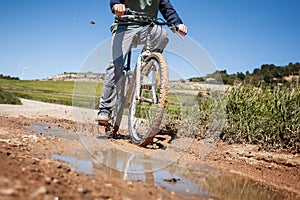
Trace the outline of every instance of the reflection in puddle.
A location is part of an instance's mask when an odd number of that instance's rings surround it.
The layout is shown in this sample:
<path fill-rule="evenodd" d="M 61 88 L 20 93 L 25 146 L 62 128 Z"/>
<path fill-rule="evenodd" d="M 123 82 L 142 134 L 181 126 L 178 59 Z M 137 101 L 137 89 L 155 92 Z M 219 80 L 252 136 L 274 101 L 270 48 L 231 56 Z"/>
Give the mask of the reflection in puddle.
<path fill-rule="evenodd" d="M 150 183 L 157 186 L 161 186 L 173 191 L 192 194 L 199 195 L 203 197 L 207 197 L 212 196 L 206 191 L 201 191 L 193 182 L 189 180 L 185 177 L 178 174 L 174 171 L 180 166 L 173 167 L 169 167 L 165 169 L 159 169 L 160 164 L 162 161 L 155 160 L 147 158 L 142 158 L 138 156 L 141 160 L 136 159 L 134 154 L 131 154 L 128 158 L 126 163 L 122 161 L 115 160 L 112 162 L 99 163 L 91 158 L 89 159 L 87 158 L 91 156 L 85 151 L 80 152 L 78 149 L 75 154 L 74 152 L 73 156 L 64 154 L 61 155 L 53 154 L 51 158 L 59 160 L 70 163 L 75 167 L 77 171 L 89 174 L 104 174 L 107 176 L 121 179 L 131 181 L 140 181 Z M 118 156 L 114 153 L 117 151 L 112 151 L 115 156 L 109 155 L 107 161 L 113 157 L 117 158 Z M 185 173 L 189 173 L 187 169 L 182 168 L 178 171 L 185 171 Z M 114 167 L 109 167 L 113 163 L 117 166 L 117 171 Z M 142 160 L 143 162 L 139 162 Z"/>
<path fill-rule="evenodd" d="M 170 165 L 164 168 L 159 168 L 164 165 L 163 161 L 147 157 L 144 157 L 139 154 L 135 154 L 127 153 L 127 157 L 125 163 L 123 159 L 117 159 L 123 157 L 124 152 L 113 149 L 115 150 L 105 151 L 102 158 L 105 158 L 101 162 L 92 159 L 87 151 L 76 150 L 72 155 L 52 155 L 52 158 L 67 162 L 75 166 L 78 171 L 90 174 L 104 174 L 110 177 L 131 181 L 141 181 L 164 187 L 171 191 L 197 195 L 203 198 L 218 199 L 270 199 L 284 199 L 284 197 L 279 193 L 273 191 L 256 182 L 227 173 L 222 173 L 209 167 L 201 165 L 185 168 L 175 165 Z M 85 164 L 87 168 L 83 168 Z M 115 164 L 115 168 L 111 166 Z"/>
<path fill-rule="evenodd" d="M 71 156 L 61 155 L 52 154 L 51 157 L 53 159 L 60 160 L 71 164 L 76 167 L 76 170 L 77 172 L 91 174 L 93 171 L 93 165 L 91 160 L 84 159 L 86 160 L 76 158 L 76 157 Z"/>
<path fill-rule="evenodd" d="M 67 154 L 52 154 L 51 158 L 70 163 L 75 167 L 78 172 L 97 175 L 100 174 L 120 179 L 131 181 L 143 181 L 155 185 L 164 187 L 172 191 L 196 195 L 204 199 L 242 199 L 246 200 L 255 199 L 285 199 L 281 193 L 273 191 L 260 183 L 225 172 L 221 172 L 207 166 L 201 165 L 197 165 L 186 167 L 182 167 L 168 161 L 154 158 L 142 153 L 138 153 L 126 152 L 115 148 L 105 140 L 98 140 L 93 137 L 84 136 L 88 138 L 88 142 L 91 148 L 74 150 Z M 51 125 L 51 129 L 47 128 L 49 124 L 43 123 L 39 123 L 31 126 L 31 130 L 41 133 L 51 135 L 55 135 L 62 138 L 71 139 L 78 138 L 78 134 L 71 133 L 61 130 L 58 126 Z M 80 137 L 84 137 L 83 133 Z M 93 149 L 92 153 L 89 149 Z"/>

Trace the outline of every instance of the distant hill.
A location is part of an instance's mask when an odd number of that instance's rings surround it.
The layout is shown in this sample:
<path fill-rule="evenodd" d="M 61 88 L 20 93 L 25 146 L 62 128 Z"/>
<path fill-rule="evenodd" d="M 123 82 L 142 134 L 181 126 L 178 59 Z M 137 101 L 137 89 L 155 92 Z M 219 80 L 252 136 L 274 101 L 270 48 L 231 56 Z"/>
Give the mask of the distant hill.
<path fill-rule="evenodd" d="M 245 74 L 242 72 L 238 72 L 234 74 L 228 74 L 226 70 L 217 70 L 213 73 L 207 75 L 203 77 L 194 77 L 187 80 L 193 82 L 203 82 L 213 84 L 217 84 L 222 83 L 226 85 L 234 85 L 235 83 L 246 82 L 252 82 L 253 84 L 257 84 L 264 83 L 273 85 L 278 84 L 283 84 L 292 82 L 294 80 L 299 80 L 300 68 L 300 63 L 299 62 L 295 63 L 290 63 L 285 66 L 276 66 L 273 64 L 264 64 L 259 68 L 255 68 L 251 74 L 248 70 Z M 95 82 L 103 82 L 104 80 L 105 74 L 101 73 L 83 72 L 64 72 L 64 73 L 52 76 L 47 78 L 46 80 L 55 81 L 72 81 Z M 8 78 L 15 78 L 13 77 L 5 77 Z"/>
<path fill-rule="evenodd" d="M 105 74 L 100 73 L 84 72 L 64 72 L 64 73 L 52 76 L 45 79 L 45 80 L 54 81 L 74 81 L 91 82 L 103 82 Z"/>
<path fill-rule="evenodd" d="M 294 80 L 299 80 L 300 68 L 300 63 L 290 63 L 285 66 L 276 66 L 273 64 L 265 64 L 260 67 L 262 68 L 255 68 L 251 74 L 248 70 L 245 74 L 241 72 L 234 74 L 227 74 L 227 70 L 218 70 L 211 74 L 209 74 L 203 77 L 197 77 L 188 79 L 193 82 L 200 82 L 205 80 L 206 82 L 213 83 L 222 80 L 224 84 L 234 85 L 234 83 L 246 81 L 246 82 L 259 83 L 263 82 L 269 84 L 281 84 L 288 83 Z"/>

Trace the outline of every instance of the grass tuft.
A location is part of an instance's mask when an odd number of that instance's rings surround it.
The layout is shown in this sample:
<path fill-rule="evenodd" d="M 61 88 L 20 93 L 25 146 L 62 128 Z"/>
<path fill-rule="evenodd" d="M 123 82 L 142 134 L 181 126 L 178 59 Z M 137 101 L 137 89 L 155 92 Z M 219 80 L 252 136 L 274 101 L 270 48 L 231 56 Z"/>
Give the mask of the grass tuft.
<path fill-rule="evenodd" d="M 0 88 L 0 104 L 8 104 L 21 105 L 21 103 L 20 99 L 17 98 L 13 93 L 6 91 L 2 90 L 2 88 Z"/>

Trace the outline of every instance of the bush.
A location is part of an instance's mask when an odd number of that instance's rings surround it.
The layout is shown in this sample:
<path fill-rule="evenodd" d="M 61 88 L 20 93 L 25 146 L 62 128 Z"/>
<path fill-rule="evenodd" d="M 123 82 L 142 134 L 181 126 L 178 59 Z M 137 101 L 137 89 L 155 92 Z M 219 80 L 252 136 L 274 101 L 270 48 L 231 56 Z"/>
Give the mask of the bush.
<path fill-rule="evenodd" d="M 199 94 L 198 97 L 199 108 L 184 106 L 174 110 L 167 109 L 164 126 L 164 132 L 173 133 L 190 137 L 195 137 L 201 139 L 209 137 L 208 134 L 219 135 L 221 139 L 230 143 L 258 144 L 265 150 L 284 150 L 292 152 L 300 152 L 300 87 L 296 84 L 272 87 L 263 86 L 255 87 L 250 84 L 244 84 L 234 87 L 226 92 L 226 96 L 222 93 L 214 92 L 210 92 L 210 96 L 205 98 Z"/>
<path fill-rule="evenodd" d="M 231 143 L 236 142 L 241 143 L 260 144 L 264 149 L 275 150 L 282 149 L 299 152 L 300 148 L 300 88 L 298 85 L 282 86 L 278 86 L 271 89 L 265 86 L 260 86 L 256 88 L 249 84 L 235 87 L 228 93 L 227 100 L 227 122 L 221 138 Z"/>
<path fill-rule="evenodd" d="M 19 99 L 13 94 L 9 92 L 5 91 L 0 88 L 0 104 L 16 104 L 20 105 L 21 103 L 20 99 Z"/>
<path fill-rule="evenodd" d="M 184 136 L 202 139 L 216 135 L 215 132 L 220 132 L 223 126 L 225 115 L 225 107 L 226 103 L 225 99 L 224 92 L 214 91 L 210 93 L 210 97 L 203 97 L 202 93 L 200 92 L 197 97 L 198 101 L 195 102 L 191 101 L 188 103 L 182 103 L 181 106 L 175 107 L 171 110 L 168 106 L 165 116 L 165 119 L 163 123 L 163 128 L 164 132 L 176 134 L 178 136 Z M 210 132 L 208 136 L 207 132 Z"/>

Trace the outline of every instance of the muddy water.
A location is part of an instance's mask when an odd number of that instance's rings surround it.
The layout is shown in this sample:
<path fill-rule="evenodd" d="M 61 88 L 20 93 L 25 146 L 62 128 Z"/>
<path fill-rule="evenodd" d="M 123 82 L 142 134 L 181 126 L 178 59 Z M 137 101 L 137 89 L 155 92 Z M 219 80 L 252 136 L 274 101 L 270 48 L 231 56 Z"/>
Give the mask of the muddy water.
<path fill-rule="evenodd" d="M 205 199 L 284 199 L 283 195 L 277 191 L 273 191 L 257 182 L 235 175 L 226 172 L 222 172 L 205 165 L 190 165 L 187 167 L 183 167 L 176 164 L 168 162 L 165 158 L 158 159 L 142 153 L 133 152 L 126 152 L 116 148 L 108 143 L 104 136 L 97 138 L 83 134 L 72 133 L 65 131 L 54 125 L 43 123 L 36 123 L 31 126 L 30 129 L 42 134 L 55 136 L 67 139 L 71 139 L 80 142 L 84 141 L 85 145 L 89 143 L 89 147 L 93 146 L 93 150 L 90 148 L 77 149 L 60 155 L 54 154 L 50 156 L 54 159 L 59 160 L 72 164 L 78 172 L 97 175 L 99 174 L 130 181 L 141 181 L 164 187 L 171 191 L 196 195 Z"/>

